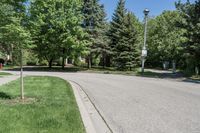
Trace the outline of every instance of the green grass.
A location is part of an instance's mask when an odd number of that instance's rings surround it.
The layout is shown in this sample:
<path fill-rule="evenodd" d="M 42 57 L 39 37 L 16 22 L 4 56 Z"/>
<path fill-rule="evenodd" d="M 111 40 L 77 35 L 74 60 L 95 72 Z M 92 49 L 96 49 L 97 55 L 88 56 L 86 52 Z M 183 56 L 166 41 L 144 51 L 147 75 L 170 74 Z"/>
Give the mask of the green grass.
<path fill-rule="evenodd" d="M 143 74 L 141 71 L 139 71 L 135 74 L 138 76 L 151 77 L 157 78 L 161 77 L 161 74 L 159 73 L 149 71 L 145 71 Z"/>
<path fill-rule="evenodd" d="M 193 76 L 190 78 L 194 80 L 199 80 L 200 82 L 200 75 L 196 76 L 197 75 Z"/>
<path fill-rule="evenodd" d="M 25 94 L 26 98 L 36 99 L 37 101 L 25 104 L 13 102 L 19 97 L 20 88 L 19 85 L 19 80 L 15 81 L 3 86 L 0 86 L 0 133 L 85 133 L 85 131 L 75 99 L 72 88 L 69 83 L 68 83 L 62 79 L 54 77 L 25 77 Z"/>
<path fill-rule="evenodd" d="M 3 76 L 5 76 L 12 75 L 12 74 L 4 72 L 0 72 L 0 77 Z"/>
<path fill-rule="evenodd" d="M 18 66 L 8 65 L 7 65 L 3 67 L 3 70 L 7 70 L 11 69 L 18 68 Z"/>
<path fill-rule="evenodd" d="M 132 71 L 128 70 L 124 71 L 117 70 L 116 68 L 110 67 L 104 67 L 106 68 L 100 67 L 93 67 L 91 68 L 80 72 L 94 73 L 107 74 L 111 74 L 126 75 L 136 75 L 136 73 L 140 70 L 137 68 L 133 69 Z"/>

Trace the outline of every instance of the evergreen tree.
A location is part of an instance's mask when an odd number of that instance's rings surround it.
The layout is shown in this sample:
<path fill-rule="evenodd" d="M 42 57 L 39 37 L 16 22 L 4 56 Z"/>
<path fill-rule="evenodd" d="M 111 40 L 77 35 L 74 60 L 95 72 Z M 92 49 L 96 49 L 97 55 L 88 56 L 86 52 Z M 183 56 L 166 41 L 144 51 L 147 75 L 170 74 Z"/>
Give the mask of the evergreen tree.
<path fill-rule="evenodd" d="M 116 63 L 116 59 L 116 57 L 120 56 L 118 55 L 118 51 L 116 51 L 116 48 L 117 44 L 121 43 L 120 41 L 121 39 L 124 26 L 124 24 L 126 13 L 125 4 L 125 0 L 119 0 L 117 7 L 117 9 L 116 9 L 111 22 L 110 28 L 109 35 L 111 42 L 110 41 L 110 46 L 112 50 L 112 55 L 110 57 L 110 62 L 113 62 L 114 60 L 115 63 L 111 63 L 114 65 L 118 65 Z M 119 65 L 118 67 L 120 67 Z"/>
<path fill-rule="evenodd" d="M 83 11 L 84 18 L 83 25 L 84 28 L 88 35 L 87 39 L 91 42 L 91 44 L 89 48 L 89 53 L 87 59 L 88 64 L 88 68 L 91 68 L 93 55 L 94 56 L 98 56 L 100 53 L 104 56 L 108 51 L 107 42 L 106 42 L 105 27 L 106 29 L 105 19 L 106 15 L 105 14 L 103 5 L 101 5 L 99 4 L 99 0 L 84 0 Z M 106 57 L 102 57 L 104 58 Z"/>
<path fill-rule="evenodd" d="M 121 37 L 121 33 L 124 27 L 124 22 L 126 14 L 125 4 L 125 0 L 119 0 L 117 7 L 113 16 L 110 28 L 109 34 L 111 41 L 110 45 L 112 49 L 115 47 L 115 46 L 119 41 Z"/>
<path fill-rule="evenodd" d="M 190 3 L 189 0 L 184 4 L 183 4 L 179 1 L 180 2 L 176 3 L 177 8 L 181 13 L 183 18 L 181 23 L 180 21 L 179 25 L 180 27 L 185 29 L 186 31 L 184 35 L 187 39 L 185 43 L 184 44 L 185 54 L 187 57 L 187 68 L 192 70 L 194 73 L 194 69 L 197 75 L 199 74 L 200 62 L 200 31 L 200 0 L 196 0 L 195 3 Z"/>
<path fill-rule="evenodd" d="M 136 19 L 134 15 L 132 14 L 134 13 L 129 12 L 126 16 L 125 23 L 125 27 L 124 31 L 125 35 L 124 36 L 126 37 L 125 42 L 126 45 L 123 47 L 128 47 L 123 51 L 124 53 L 124 58 L 121 60 L 126 60 L 125 65 L 126 68 L 130 68 L 131 71 L 131 68 L 136 67 L 139 61 L 140 61 L 139 54 L 140 56 L 138 46 L 137 40 L 138 42 L 137 38 L 138 36 L 137 29 L 135 23 Z"/>
<path fill-rule="evenodd" d="M 107 56 L 111 53 L 111 50 L 109 44 L 109 39 L 107 35 L 109 27 L 108 22 L 107 24 L 105 17 L 106 19 L 106 15 L 104 11 L 104 7 L 105 6 L 101 5 L 99 11 L 100 11 L 99 15 L 99 19 L 95 29 L 95 36 L 94 41 L 95 39 L 94 45 L 91 50 L 93 54 L 97 57 L 97 56 L 101 56 L 100 57 L 102 64 L 103 68 L 105 68 L 106 64 L 106 60 Z"/>
<path fill-rule="evenodd" d="M 123 28 L 121 31 L 121 37 L 116 45 L 115 45 L 114 49 L 115 55 L 114 60 L 118 68 L 119 69 L 124 70 L 122 69 L 127 69 L 129 68 L 131 70 L 137 64 L 139 55 L 138 50 L 136 45 L 137 37 L 136 33 L 137 35 L 136 29 L 133 24 L 133 17 L 132 13 L 128 13 L 125 18 Z"/>
<path fill-rule="evenodd" d="M 111 43 L 110 45 L 112 49 L 113 53 L 112 57 L 114 62 L 114 65 L 119 69 L 130 69 L 134 67 L 138 62 L 138 56 L 139 58 L 138 52 L 138 48 L 137 43 L 138 45 L 137 34 L 137 29 L 135 25 L 135 18 L 131 12 L 127 13 L 126 9 L 125 8 L 125 0 L 120 0 L 114 14 L 113 19 L 111 23 L 111 27 L 110 32 Z"/>

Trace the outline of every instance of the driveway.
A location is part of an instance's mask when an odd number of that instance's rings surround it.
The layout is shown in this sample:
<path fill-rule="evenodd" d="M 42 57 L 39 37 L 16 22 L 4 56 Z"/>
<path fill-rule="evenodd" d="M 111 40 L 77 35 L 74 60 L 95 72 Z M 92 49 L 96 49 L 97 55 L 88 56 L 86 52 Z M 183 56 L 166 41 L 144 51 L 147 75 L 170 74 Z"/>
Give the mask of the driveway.
<path fill-rule="evenodd" d="M 113 75 L 100 74 L 78 73 L 41 72 L 25 72 L 26 75 L 44 75 L 57 76 L 67 80 L 70 80 L 76 82 L 81 85 L 90 98 L 104 117 L 104 118 L 113 131 L 117 133 L 200 133 L 200 84 L 194 83 L 175 81 L 163 79 L 148 78 L 131 76 Z"/>

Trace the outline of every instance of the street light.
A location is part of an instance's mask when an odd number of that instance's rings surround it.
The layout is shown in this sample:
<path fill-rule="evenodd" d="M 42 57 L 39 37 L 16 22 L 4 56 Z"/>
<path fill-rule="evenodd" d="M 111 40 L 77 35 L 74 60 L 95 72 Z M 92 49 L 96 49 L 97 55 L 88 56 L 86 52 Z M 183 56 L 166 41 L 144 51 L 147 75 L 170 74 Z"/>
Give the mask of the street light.
<path fill-rule="evenodd" d="M 144 73 L 145 57 L 146 59 L 147 56 L 147 50 L 146 46 L 147 34 L 147 29 L 148 15 L 150 11 L 147 9 L 144 10 L 145 20 L 145 25 L 144 38 L 144 44 L 142 50 L 142 73 Z"/>

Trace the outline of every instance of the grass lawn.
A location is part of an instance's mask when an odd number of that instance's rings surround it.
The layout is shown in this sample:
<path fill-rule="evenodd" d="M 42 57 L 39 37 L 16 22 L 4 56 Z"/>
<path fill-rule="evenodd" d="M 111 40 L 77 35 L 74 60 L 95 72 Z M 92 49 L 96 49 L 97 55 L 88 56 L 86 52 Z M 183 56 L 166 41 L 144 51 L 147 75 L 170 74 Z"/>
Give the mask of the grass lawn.
<path fill-rule="evenodd" d="M 115 69 L 117 68 L 109 67 L 111 68 L 107 67 L 105 68 L 99 67 L 92 67 L 92 68 L 84 70 L 83 72 L 83 70 L 80 72 L 95 73 L 110 74 L 125 75 L 136 75 L 136 74 L 139 70 L 139 68 L 134 68 L 134 69 L 130 71 L 131 70 L 122 71 Z"/>
<path fill-rule="evenodd" d="M 25 94 L 26 98 L 25 103 L 19 102 L 19 92 L 20 94 L 19 80 L 15 81 L 3 86 L 0 86 L 0 133 L 85 133 L 85 131 L 80 115 L 75 99 L 72 88 L 69 83 L 62 79 L 54 77 L 25 77 L 24 81 L 25 85 Z"/>
<path fill-rule="evenodd" d="M 0 77 L 3 76 L 5 76 L 12 75 L 12 74 L 4 72 L 0 72 Z"/>
<path fill-rule="evenodd" d="M 20 68 L 18 66 L 6 65 L 7 66 L 3 66 L 3 70 L 7 70 L 16 68 Z"/>
<path fill-rule="evenodd" d="M 146 71 L 143 73 L 139 71 L 135 74 L 138 76 L 151 77 L 157 78 L 161 77 L 162 74 L 161 73 L 157 73 L 148 71 Z"/>
<path fill-rule="evenodd" d="M 191 79 L 195 80 L 199 80 L 200 82 L 200 75 L 198 76 L 192 76 Z"/>

